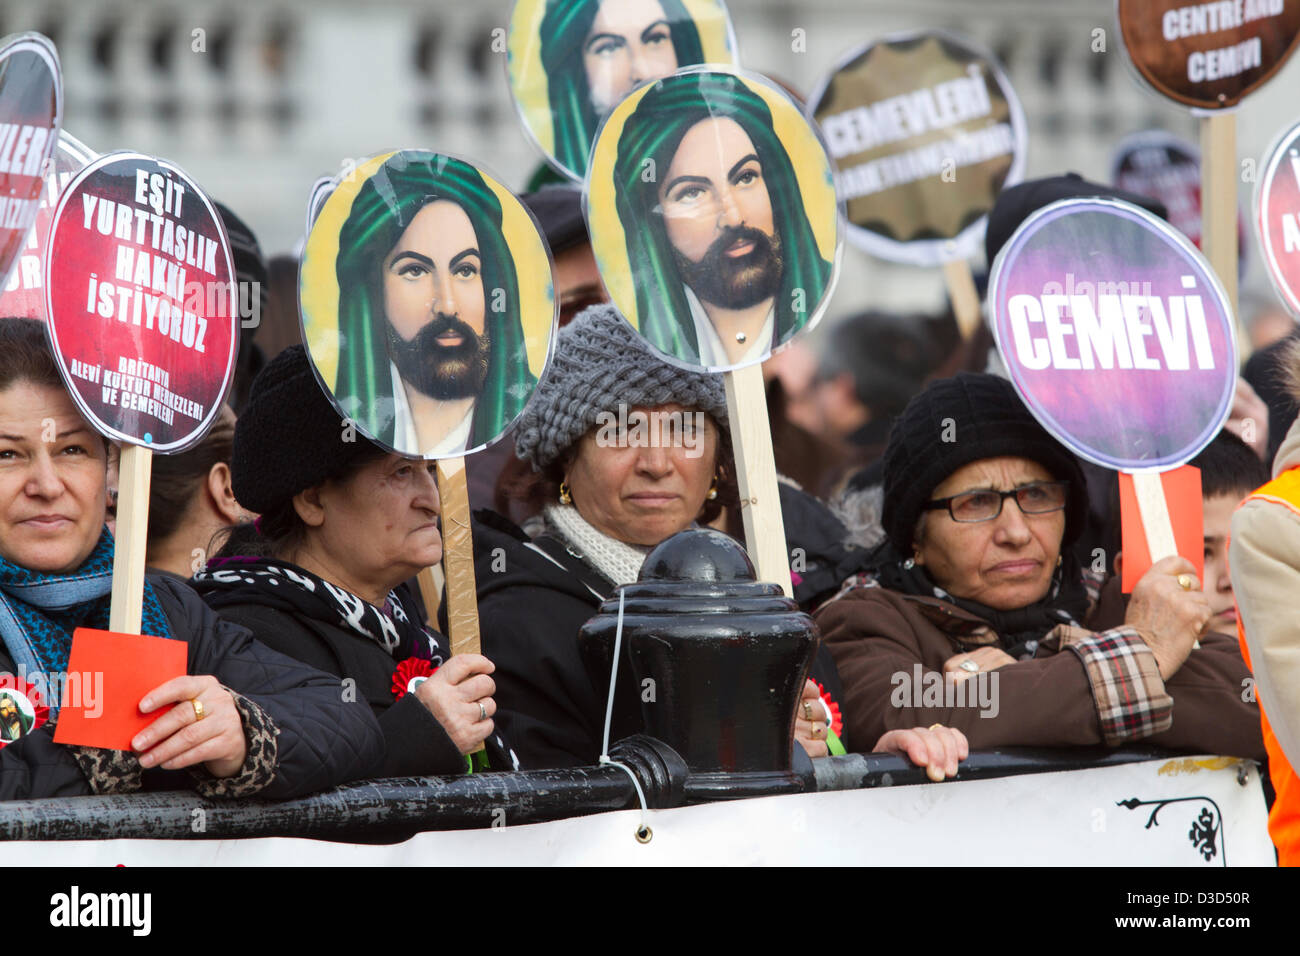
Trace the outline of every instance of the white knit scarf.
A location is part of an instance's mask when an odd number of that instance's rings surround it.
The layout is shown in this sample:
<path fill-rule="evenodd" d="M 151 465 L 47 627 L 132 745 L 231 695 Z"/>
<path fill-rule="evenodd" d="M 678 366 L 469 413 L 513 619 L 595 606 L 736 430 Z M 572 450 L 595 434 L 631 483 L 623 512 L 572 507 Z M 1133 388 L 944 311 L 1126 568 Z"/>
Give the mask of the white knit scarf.
<path fill-rule="evenodd" d="M 583 519 L 575 506 L 568 505 L 548 505 L 544 510 L 547 529 L 557 535 L 579 557 L 616 585 L 636 582 L 642 563 L 652 548 L 627 544 L 603 533 Z"/>

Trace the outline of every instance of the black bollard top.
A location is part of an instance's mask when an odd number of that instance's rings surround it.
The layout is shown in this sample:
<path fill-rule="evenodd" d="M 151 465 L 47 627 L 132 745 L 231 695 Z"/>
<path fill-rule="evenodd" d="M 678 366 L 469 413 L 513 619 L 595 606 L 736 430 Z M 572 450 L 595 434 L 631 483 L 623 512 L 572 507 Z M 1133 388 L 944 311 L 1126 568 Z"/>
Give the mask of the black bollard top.
<path fill-rule="evenodd" d="M 754 566 L 741 545 L 729 536 L 710 529 L 688 529 L 661 542 L 645 559 L 637 582 L 622 586 L 622 653 L 612 732 L 618 737 L 641 732 L 665 744 L 681 757 L 691 773 L 684 790 L 688 797 L 712 799 L 712 793 L 784 792 L 804 786 L 790 764 L 795 713 L 816 641 L 815 624 L 777 584 L 757 581 Z M 608 692 L 615 640 L 620 624 L 620 597 L 616 595 L 603 601 L 599 613 L 582 626 L 578 641 L 593 684 L 602 699 Z"/>
<path fill-rule="evenodd" d="M 683 581 L 728 583 L 739 582 L 753 582 L 756 578 L 755 568 L 744 549 L 731 537 L 714 529 L 702 528 L 682 531 L 666 539 L 653 549 L 643 562 L 638 581 Z"/>
<path fill-rule="evenodd" d="M 798 613 L 798 606 L 777 584 L 757 581 L 754 567 L 743 547 L 728 535 L 708 528 L 695 528 L 682 531 L 666 539 L 653 549 L 644 561 L 637 581 L 621 587 L 627 613 L 674 614 Z M 601 604 L 601 614 L 617 613 L 619 598 L 616 594 Z"/>

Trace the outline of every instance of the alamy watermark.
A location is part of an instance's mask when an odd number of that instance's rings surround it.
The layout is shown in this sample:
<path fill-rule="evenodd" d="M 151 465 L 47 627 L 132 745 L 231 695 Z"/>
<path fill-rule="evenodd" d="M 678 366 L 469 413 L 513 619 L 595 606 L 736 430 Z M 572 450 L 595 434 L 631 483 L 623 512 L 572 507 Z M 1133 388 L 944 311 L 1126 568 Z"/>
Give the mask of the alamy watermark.
<path fill-rule="evenodd" d="M 703 455 L 706 424 L 704 411 L 669 411 L 630 409 L 623 403 L 619 403 L 617 412 L 603 411 L 596 415 L 597 434 L 596 441 L 598 447 L 634 448 L 655 447 L 683 449 L 687 458 L 697 458 Z"/>
<path fill-rule="evenodd" d="M 19 664 L 16 674 L 0 671 L 0 693 L 16 692 L 25 696 L 28 689 L 36 700 L 32 703 L 49 706 L 57 701 L 60 707 L 85 708 L 87 718 L 97 718 L 103 714 L 104 694 L 104 672 L 56 672 L 28 671 Z"/>
<path fill-rule="evenodd" d="M 921 664 L 913 664 L 912 672 L 898 671 L 891 675 L 891 705 L 896 708 L 930 709 L 979 708 L 981 718 L 996 718 L 1000 710 L 999 697 L 999 675 L 997 671 L 982 671 L 963 679 L 954 679 L 934 671 L 925 671 Z"/>

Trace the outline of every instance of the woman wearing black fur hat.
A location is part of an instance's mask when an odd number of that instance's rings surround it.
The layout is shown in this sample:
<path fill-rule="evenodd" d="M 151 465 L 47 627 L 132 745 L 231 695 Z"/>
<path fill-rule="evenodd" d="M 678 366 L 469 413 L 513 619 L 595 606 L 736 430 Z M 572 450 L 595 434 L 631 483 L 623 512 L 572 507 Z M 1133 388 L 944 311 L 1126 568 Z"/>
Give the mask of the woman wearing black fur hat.
<path fill-rule="evenodd" d="M 1009 382 L 991 375 L 963 374 L 933 383 L 911 402 L 894 425 L 884 459 L 884 523 L 887 539 L 874 555 L 875 572 L 856 579 L 816 616 L 844 682 L 846 727 L 850 739 L 870 739 L 891 729 L 940 722 L 965 731 L 974 750 L 1009 745 L 1118 745 L 1139 740 L 1178 749 L 1261 759 L 1258 707 L 1240 693 L 1249 676 L 1234 639 L 1206 631 L 1212 613 L 1189 562 L 1177 556 L 1159 561 L 1139 580 L 1126 609 L 1108 587 L 1104 601 L 1069 553 L 1086 514 L 1086 486 L 1077 462 L 1030 416 Z"/>
<path fill-rule="evenodd" d="M 485 744 L 492 765 L 508 769 L 516 764 L 494 729 L 493 662 L 478 654 L 451 655 L 445 637 L 423 626 L 423 612 L 401 583 L 441 560 L 440 504 L 431 461 L 388 454 L 343 421 L 318 384 L 302 346 L 293 346 L 279 354 L 254 381 L 247 405 L 236 426 L 231 467 L 234 492 L 241 504 L 261 514 L 256 523 L 238 526 L 193 584 L 218 613 L 250 628 L 276 650 L 342 678 L 341 693 L 370 702 L 384 733 L 387 754 L 377 776 L 452 774 L 467 770 L 467 757 Z"/>

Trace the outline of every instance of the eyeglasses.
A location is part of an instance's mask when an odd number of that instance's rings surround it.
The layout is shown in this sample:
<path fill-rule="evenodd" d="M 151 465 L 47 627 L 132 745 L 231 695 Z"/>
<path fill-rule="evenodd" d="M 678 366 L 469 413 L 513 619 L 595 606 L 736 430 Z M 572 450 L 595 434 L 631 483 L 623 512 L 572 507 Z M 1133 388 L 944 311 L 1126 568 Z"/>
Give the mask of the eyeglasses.
<path fill-rule="evenodd" d="M 968 492 L 927 502 L 922 509 L 926 511 L 946 509 L 955 522 L 980 522 L 996 519 L 1001 513 L 1004 500 L 1013 496 L 1023 514 L 1044 514 L 1063 510 L 1066 504 L 1069 481 L 1029 482 L 1008 491 L 983 490 Z"/>

